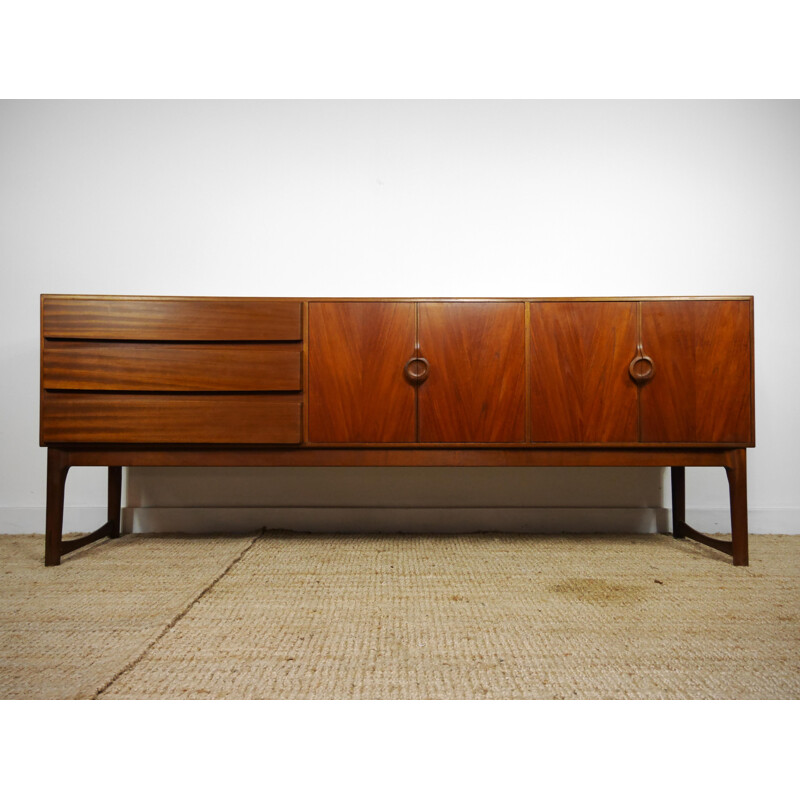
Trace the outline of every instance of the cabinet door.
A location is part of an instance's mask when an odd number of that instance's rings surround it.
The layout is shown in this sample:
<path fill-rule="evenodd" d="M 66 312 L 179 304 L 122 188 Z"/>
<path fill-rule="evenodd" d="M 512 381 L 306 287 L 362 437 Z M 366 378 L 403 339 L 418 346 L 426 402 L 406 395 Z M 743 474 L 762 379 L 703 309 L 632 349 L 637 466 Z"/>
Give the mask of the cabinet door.
<path fill-rule="evenodd" d="M 429 374 L 418 390 L 419 442 L 477 443 L 520 442 L 525 441 L 525 331 L 523 302 L 424 302 L 419 304 L 419 355 L 429 361 Z"/>
<path fill-rule="evenodd" d="M 531 349 L 531 438 L 533 442 L 588 443 L 635 442 L 639 439 L 637 388 L 627 369 L 636 352 L 637 336 L 637 310 L 635 302 L 533 302 L 530 307 Z"/>
<path fill-rule="evenodd" d="M 652 358 L 655 370 L 653 379 L 641 388 L 642 442 L 747 443 L 753 440 L 751 417 L 751 302 L 747 300 L 692 301 L 642 301 L 642 340 L 646 354 Z"/>
<path fill-rule="evenodd" d="M 415 351 L 415 302 L 309 302 L 309 348 L 308 421 L 310 441 L 322 443 L 386 443 L 415 442 L 415 390 L 403 377 L 404 366 Z"/>

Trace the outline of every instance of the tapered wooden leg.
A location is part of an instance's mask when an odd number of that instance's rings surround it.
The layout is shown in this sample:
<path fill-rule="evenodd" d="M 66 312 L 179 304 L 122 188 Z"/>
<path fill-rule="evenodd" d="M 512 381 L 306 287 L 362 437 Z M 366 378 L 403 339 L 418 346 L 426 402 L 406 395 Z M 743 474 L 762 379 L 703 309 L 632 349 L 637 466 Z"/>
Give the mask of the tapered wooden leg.
<path fill-rule="evenodd" d="M 120 536 L 121 516 L 122 466 L 110 466 L 108 469 L 108 518 L 110 526 L 109 538 L 117 538 Z"/>
<path fill-rule="evenodd" d="M 47 459 L 47 484 L 45 542 L 45 566 L 60 565 L 65 485 L 69 467 L 65 452 L 52 448 L 48 448 Z"/>
<path fill-rule="evenodd" d="M 746 449 L 738 449 L 731 452 L 731 465 L 726 468 L 729 485 L 731 514 L 732 546 L 733 564 L 737 566 L 747 566 L 749 562 L 748 547 L 748 518 L 746 464 Z"/>
<path fill-rule="evenodd" d="M 671 467 L 672 507 L 673 536 L 676 538 L 685 538 L 685 535 L 681 529 L 685 521 L 685 467 Z"/>

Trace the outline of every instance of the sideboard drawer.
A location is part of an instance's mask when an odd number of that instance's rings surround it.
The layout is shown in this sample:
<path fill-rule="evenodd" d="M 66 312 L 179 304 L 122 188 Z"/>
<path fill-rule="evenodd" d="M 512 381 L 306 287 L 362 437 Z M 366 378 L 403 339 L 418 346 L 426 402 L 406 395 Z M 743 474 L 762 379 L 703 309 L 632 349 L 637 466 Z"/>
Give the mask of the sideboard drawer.
<path fill-rule="evenodd" d="M 299 397 L 272 395 L 223 395 L 79 393 L 45 391 L 42 398 L 41 443 L 188 444 L 300 444 L 302 437 L 302 403 Z"/>
<path fill-rule="evenodd" d="M 44 340 L 42 384 L 44 389 L 92 391 L 250 391 L 299 391 L 302 387 L 301 344 L 274 344 L 252 343 L 222 344 L 123 342 Z"/>
<path fill-rule="evenodd" d="M 302 307 L 299 301 L 215 298 L 108 297 L 44 295 L 42 299 L 42 333 L 45 338 L 67 338 L 113 340 L 160 341 L 297 341 L 302 339 Z"/>

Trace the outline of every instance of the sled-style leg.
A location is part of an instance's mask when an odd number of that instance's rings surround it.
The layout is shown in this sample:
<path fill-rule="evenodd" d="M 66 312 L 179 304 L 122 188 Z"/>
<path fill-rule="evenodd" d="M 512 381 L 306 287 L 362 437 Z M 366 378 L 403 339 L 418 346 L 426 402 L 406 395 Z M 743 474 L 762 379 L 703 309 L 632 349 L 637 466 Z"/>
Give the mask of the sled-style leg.
<path fill-rule="evenodd" d="M 108 467 L 108 521 L 96 531 L 76 539 L 64 542 L 62 538 L 65 483 L 69 467 L 68 454 L 64 451 L 48 447 L 46 531 L 45 548 L 45 566 L 59 565 L 63 555 L 104 537 L 116 538 L 120 536 L 121 511 L 122 468 L 118 466 Z"/>
<path fill-rule="evenodd" d="M 729 485 L 732 535 L 730 540 L 720 540 L 699 532 L 685 522 L 685 467 L 671 467 L 672 491 L 673 537 L 678 538 L 689 538 L 730 555 L 735 566 L 747 566 L 749 562 L 748 557 L 748 529 L 747 506 L 746 465 L 746 449 L 729 450 L 725 467 Z"/>

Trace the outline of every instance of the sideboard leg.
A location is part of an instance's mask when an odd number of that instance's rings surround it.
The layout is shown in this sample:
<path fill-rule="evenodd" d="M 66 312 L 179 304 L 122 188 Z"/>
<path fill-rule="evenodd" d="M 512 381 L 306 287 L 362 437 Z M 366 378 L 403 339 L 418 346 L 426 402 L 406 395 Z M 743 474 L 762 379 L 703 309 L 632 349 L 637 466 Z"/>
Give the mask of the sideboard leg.
<path fill-rule="evenodd" d="M 726 467 L 726 471 L 729 483 L 732 535 L 732 550 L 733 564 L 737 566 L 747 566 L 749 562 L 748 549 L 748 517 L 747 494 L 746 461 L 746 449 L 738 449 L 731 452 L 731 465 Z"/>
<path fill-rule="evenodd" d="M 685 467 L 679 466 L 680 467 L 672 466 L 671 471 L 672 513 L 673 538 L 685 538 L 685 534 L 681 528 L 685 522 Z"/>
<path fill-rule="evenodd" d="M 108 466 L 108 504 L 109 538 L 118 538 L 120 535 L 121 523 L 121 503 L 122 481 L 122 466 Z"/>
<path fill-rule="evenodd" d="M 47 458 L 47 483 L 45 541 L 45 566 L 52 566 L 59 565 L 61 560 L 61 550 L 65 485 L 69 467 L 66 455 L 63 451 L 48 447 Z"/>
<path fill-rule="evenodd" d="M 94 532 L 64 541 L 62 537 L 65 488 L 66 479 L 69 468 L 68 454 L 64 451 L 48 447 L 47 484 L 47 495 L 45 551 L 45 566 L 60 565 L 62 556 L 88 544 L 105 537 L 116 538 L 120 536 L 121 508 L 122 468 L 118 466 L 108 467 L 108 521 Z"/>

